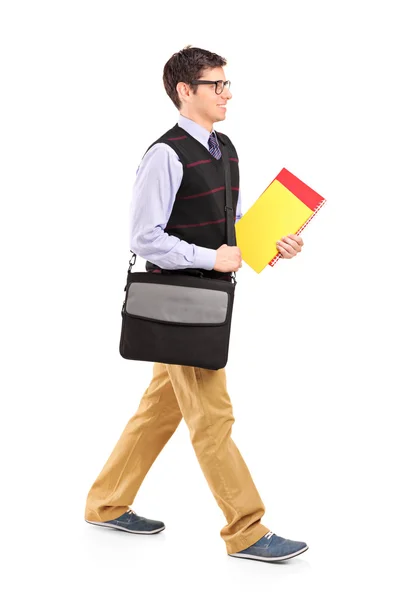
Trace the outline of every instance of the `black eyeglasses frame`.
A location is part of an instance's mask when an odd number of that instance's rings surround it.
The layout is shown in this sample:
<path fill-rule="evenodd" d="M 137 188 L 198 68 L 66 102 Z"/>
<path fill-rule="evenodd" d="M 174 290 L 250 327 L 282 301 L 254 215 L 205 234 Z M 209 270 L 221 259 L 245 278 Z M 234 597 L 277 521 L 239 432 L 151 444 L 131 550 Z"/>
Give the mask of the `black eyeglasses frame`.
<path fill-rule="evenodd" d="M 231 81 L 229 80 L 226 81 L 220 80 L 213 81 L 209 80 L 194 80 L 190 82 L 192 85 L 213 84 L 215 85 L 215 92 L 217 95 L 221 95 L 223 90 L 225 89 L 226 85 L 228 86 L 228 90 L 230 89 Z M 217 86 L 219 83 L 223 83 L 223 87 L 221 91 L 222 92 L 217 92 Z"/>

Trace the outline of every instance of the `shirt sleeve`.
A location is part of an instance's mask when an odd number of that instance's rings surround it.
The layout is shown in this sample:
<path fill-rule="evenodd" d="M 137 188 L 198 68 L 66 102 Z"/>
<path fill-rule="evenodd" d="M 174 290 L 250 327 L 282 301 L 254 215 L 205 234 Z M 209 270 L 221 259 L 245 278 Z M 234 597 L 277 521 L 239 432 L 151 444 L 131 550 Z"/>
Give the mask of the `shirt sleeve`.
<path fill-rule="evenodd" d="M 189 243 L 164 231 L 170 217 L 177 192 L 180 186 L 183 175 L 183 167 L 176 152 L 167 144 L 157 143 L 146 152 L 137 170 L 129 212 L 129 242 L 131 251 L 145 259 L 165 269 L 199 268 L 213 270 L 216 260 L 217 250 L 204 247 Z"/>
<path fill-rule="evenodd" d="M 236 214 L 235 223 L 243 216 L 242 211 L 242 204 L 241 191 L 239 188 L 238 197 L 238 198 L 236 210 Z"/>

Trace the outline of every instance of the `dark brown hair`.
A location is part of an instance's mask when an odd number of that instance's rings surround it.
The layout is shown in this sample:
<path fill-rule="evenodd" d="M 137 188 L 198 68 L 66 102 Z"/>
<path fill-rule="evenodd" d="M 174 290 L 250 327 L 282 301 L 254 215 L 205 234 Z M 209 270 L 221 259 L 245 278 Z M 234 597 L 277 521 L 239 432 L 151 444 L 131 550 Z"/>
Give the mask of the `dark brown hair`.
<path fill-rule="evenodd" d="M 198 79 L 202 76 L 204 69 L 223 66 L 227 65 L 227 60 L 216 54 L 203 49 L 188 45 L 182 50 L 172 55 L 165 65 L 163 71 L 163 81 L 166 92 L 178 110 L 182 107 L 176 87 L 179 82 L 186 82 L 196 93 L 198 86 L 189 84 L 193 80 Z"/>

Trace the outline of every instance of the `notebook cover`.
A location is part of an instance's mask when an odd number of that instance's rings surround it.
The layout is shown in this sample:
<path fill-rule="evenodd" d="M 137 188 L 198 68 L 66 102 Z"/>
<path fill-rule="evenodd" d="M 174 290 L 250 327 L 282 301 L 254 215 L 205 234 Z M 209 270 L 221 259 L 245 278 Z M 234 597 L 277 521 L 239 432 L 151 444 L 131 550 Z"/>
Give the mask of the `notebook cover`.
<path fill-rule="evenodd" d="M 267 265 L 274 266 L 282 255 L 277 251 L 276 242 L 291 233 L 299 234 L 307 225 L 326 201 L 324 198 L 287 170 L 284 167 L 257 200 L 235 225 L 237 244 L 240 248 L 243 260 L 259 274 Z"/>

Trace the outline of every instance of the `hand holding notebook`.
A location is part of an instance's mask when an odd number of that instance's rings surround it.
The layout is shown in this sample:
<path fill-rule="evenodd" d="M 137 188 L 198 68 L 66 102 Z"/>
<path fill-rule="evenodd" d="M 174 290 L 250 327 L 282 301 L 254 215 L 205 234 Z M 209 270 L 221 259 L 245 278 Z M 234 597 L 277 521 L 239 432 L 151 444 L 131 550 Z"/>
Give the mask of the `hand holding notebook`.
<path fill-rule="evenodd" d="M 243 260 L 259 274 L 267 264 L 273 267 L 282 255 L 278 252 L 276 244 L 282 238 L 294 233 L 298 235 L 306 226 L 319 210 L 326 200 L 286 169 L 284 167 L 257 200 L 235 225 L 237 244 L 241 251 Z"/>
<path fill-rule="evenodd" d="M 280 254 L 284 258 L 292 258 L 298 254 L 302 250 L 302 246 L 304 245 L 303 239 L 297 234 L 289 234 L 278 241 L 277 241 L 276 245 Z"/>

